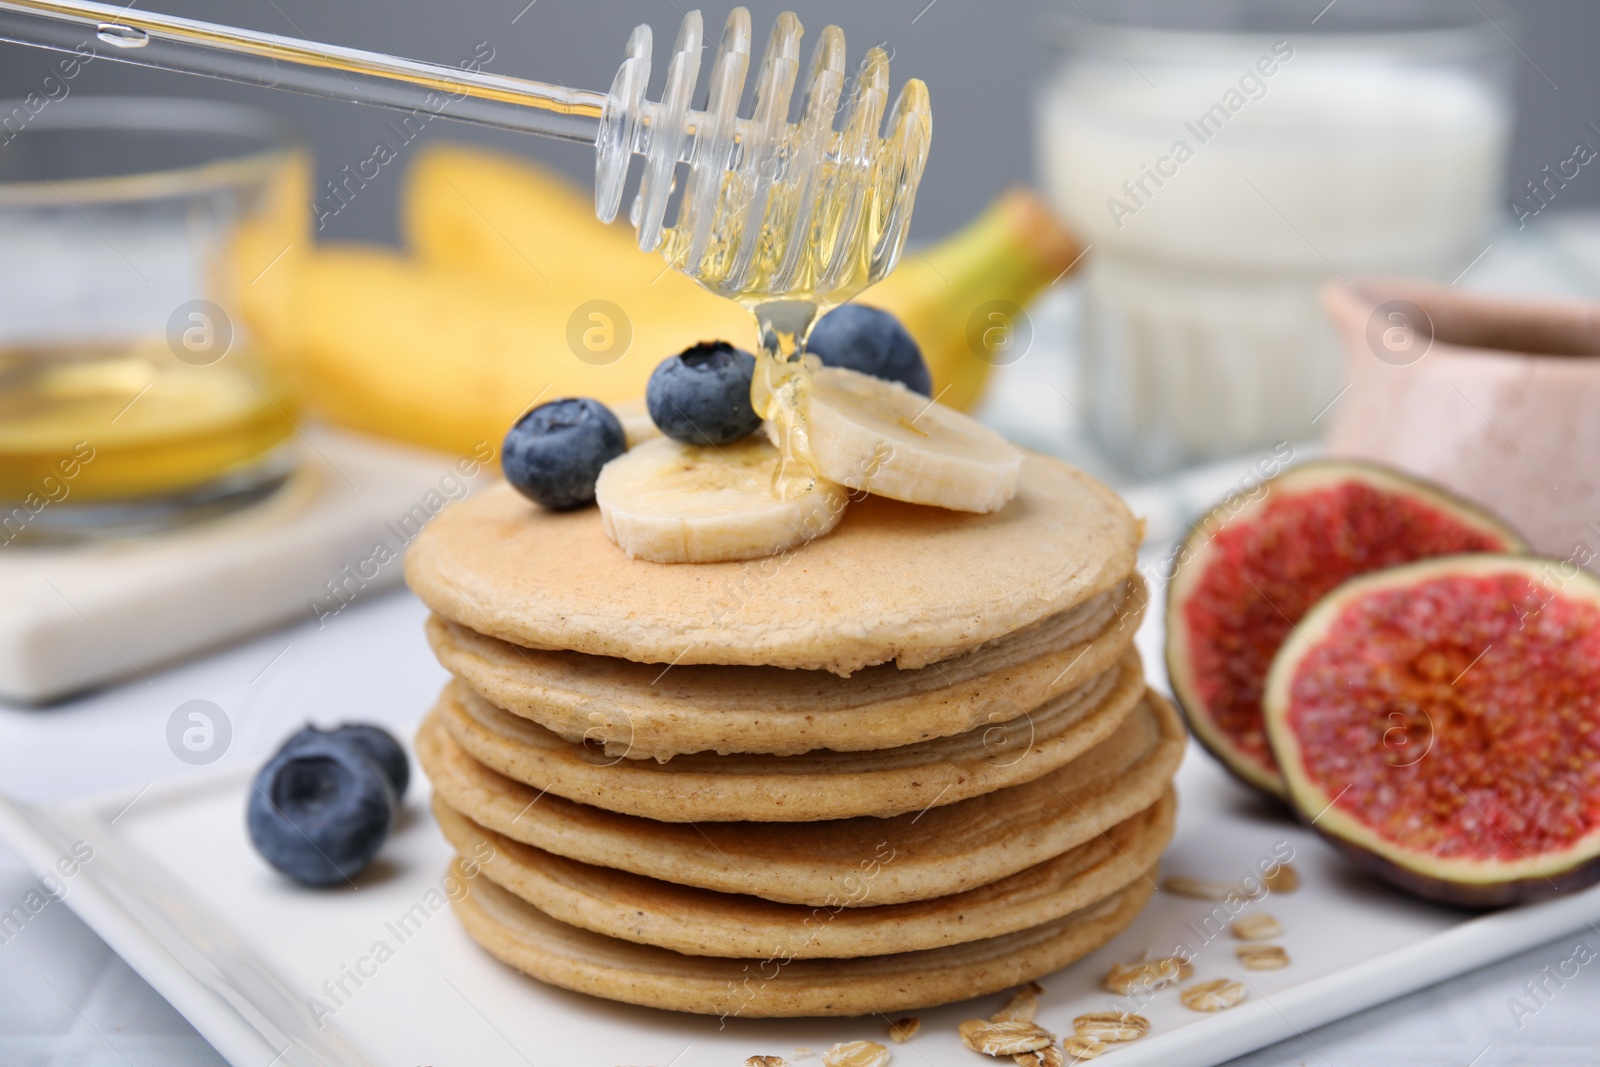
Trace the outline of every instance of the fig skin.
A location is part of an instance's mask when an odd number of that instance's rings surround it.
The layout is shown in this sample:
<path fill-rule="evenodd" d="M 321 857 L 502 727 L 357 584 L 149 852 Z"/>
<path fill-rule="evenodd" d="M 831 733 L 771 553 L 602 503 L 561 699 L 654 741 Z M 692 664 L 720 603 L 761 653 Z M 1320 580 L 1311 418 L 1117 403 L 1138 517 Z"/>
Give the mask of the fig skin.
<path fill-rule="evenodd" d="M 1600 856 L 1594 857 L 1564 871 L 1493 883 L 1463 883 L 1431 875 L 1421 870 L 1410 868 L 1325 831 L 1309 821 L 1317 815 L 1296 807 L 1291 800 L 1297 818 L 1314 830 L 1348 860 L 1361 869 L 1417 898 L 1444 905 L 1479 911 L 1539 901 L 1581 890 L 1600 882 Z"/>
<path fill-rule="evenodd" d="M 1287 801 L 1297 817 L 1356 866 L 1419 899 L 1450 906 L 1479 910 L 1540 901 L 1600 884 L 1600 836 L 1590 835 L 1588 856 L 1577 855 L 1569 867 L 1556 871 L 1516 875 L 1497 881 L 1455 879 L 1431 866 L 1432 857 L 1418 851 L 1403 859 L 1377 851 L 1336 832 L 1345 822 L 1363 826 L 1356 816 L 1340 811 L 1328 819 L 1332 805 L 1323 786 L 1305 781 L 1293 769 L 1299 756 L 1299 740 L 1286 723 L 1285 700 L 1295 668 L 1317 650 L 1324 622 L 1361 596 L 1384 587 L 1401 588 L 1413 580 L 1460 574 L 1518 573 L 1528 575 L 1558 573 L 1572 565 L 1567 561 L 1510 553 L 1480 553 L 1427 559 L 1358 576 L 1325 595 L 1305 614 L 1301 625 L 1276 654 L 1263 697 L 1263 710 L 1268 739 L 1280 767 L 1292 768 L 1285 776 Z M 1600 579 L 1580 570 L 1562 586 L 1571 596 L 1600 606 Z M 1402 846 L 1389 844 L 1390 853 L 1402 851 Z M 1522 865 L 1510 861 L 1503 865 L 1509 870 Z M 1492 869 L 1491 861 L 1478 861 Z"/>
<path fill-rule="evenodd" d="M 1408 494 L 1482 534 L 1501 539 L 1504 553 L 1527 553 L 1527 540 L 1505 520 L 1484 507 L 1416 476 L 1372 462 L 1332 458 L 1296 464 L 1263 481 L 1256 492 L 1225 498 L 1189 527 L 1172 559 L 1166 600 L 1164 658 L 1171 692 L 1196 741 L 1238 781 L 1287 805 L 1289 798 L 1281 775 L 1231 746 L 1229 737 L 1213 722 L 1204 702 L 1188 683 L 1187 626 L 1181 614 L 1194 582 L 1183 577 L 1186 568 L 1203 567 L 1205 547 L 1233 520 L 1249 520 L 1256 504 L 1269 500 L 1275 487 L 1297 492 L 1302 484 L 1326 477 L 1328 487 L 1340 483 L 1340 475 L 1387 492 Z"/>

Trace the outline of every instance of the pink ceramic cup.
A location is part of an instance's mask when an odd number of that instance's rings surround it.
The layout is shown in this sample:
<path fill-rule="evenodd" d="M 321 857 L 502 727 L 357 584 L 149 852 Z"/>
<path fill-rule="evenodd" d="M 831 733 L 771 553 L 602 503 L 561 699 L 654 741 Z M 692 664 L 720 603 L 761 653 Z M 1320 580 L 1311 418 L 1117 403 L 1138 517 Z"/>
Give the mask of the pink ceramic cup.
<path fill-rule="evenodd" d="M 1343 341 L 1349 388 L 1334 404 L 1326 445 L 1331 455 L 1373 460 L 1431 479 L 1494 510 L 1520 529 L 1538 552 L 1600 572 L 1600 305 L 1585 302 L 1500 298 L 1407 281 L 1376 279 L 1328 286 L 1323 302 Z"/>

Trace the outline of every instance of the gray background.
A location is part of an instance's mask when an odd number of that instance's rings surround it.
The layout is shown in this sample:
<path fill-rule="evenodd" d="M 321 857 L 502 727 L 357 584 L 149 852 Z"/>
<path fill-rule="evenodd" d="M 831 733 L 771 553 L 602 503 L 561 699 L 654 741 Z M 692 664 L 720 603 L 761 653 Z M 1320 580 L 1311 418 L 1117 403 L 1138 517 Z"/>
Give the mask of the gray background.
<path fill-rule="evenodd" d="M 811 30 L 835 21 L 846 29 L 852 63 L 872 43 L 892 44 L 894 84 L 917 75 L 929 82 L 935 114 L 934 148 L 918 203 L 912 235 L 923 241 L 950 232 L 1008 184 L 1033 176 L 1032 93 L 1054 63 L 1049 25 L 1078 5 L 1069 0 L 873 0 L 748 0 L 758 39 L 764 39 L 778 10 L 793 8 Z M 447 63 L 462 62 L 481 41 L 495 49 L 490 70 L 603 91 L 610 84 L 631 25 L 650 21 L 657 33 L 657 84 L 683 0 L 533 0 L 386 0 L 210 0 L 144 0 L 142 8 Z M 1486 0 L 1461 0 L 1460 7 L 1474 17 L 1486 10 L 1516 39 L 1522 55 L 1512 57 L 1519 118 L 1507 176 L 1512 189 L 1569 155 L 1578 138 L 1600 147 L 1600 136 L 1585 123 L 1600 120 L 1600 4 L 1590 0 L 1514 0 L 1498 13 Z M 73 97 L 92 93 L 181 94 L 233 99 L 273 108 L 302 127 L 314 147 L 321 181 L 370 155 L 390 112 L 97 61 L 71 84 Z M 390 166 L 326 227 L 325 237 L 392 240 L 399 167 Z M 442 122 L 431 123 L 421 139 L 447 138 L 496 144 L 539 157 L 589 183 L 593 159 L 588 148 Z M 16 97 L 36 89 L 52 61 L 47 53 L 0 44 L 0 97 Z M 1600 178 L 1587 166 L 1561 193 L 1552 211 L 1600 203 Z M 1327 0 L 1286 0 L 1282 7 L 1311 19 Z M 718 29 L 729 5 L 705 7 L 708 25 Z"/>

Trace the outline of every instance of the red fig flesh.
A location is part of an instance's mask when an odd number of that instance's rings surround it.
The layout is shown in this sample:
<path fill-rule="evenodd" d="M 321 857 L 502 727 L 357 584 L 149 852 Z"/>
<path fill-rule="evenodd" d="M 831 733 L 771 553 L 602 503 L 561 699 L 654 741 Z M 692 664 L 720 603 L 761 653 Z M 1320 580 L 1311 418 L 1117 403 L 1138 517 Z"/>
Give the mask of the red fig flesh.
<path fill-rule="evenodd" d="M 1421 561 L 1348 581 L 1314 606 L 1284 644 L 1271 667 L 1263 702 L 1266 727 L 1295 810 L 1366 868 L 1423 897 L 1451 904 L 1486 906 L 1531 900 L 1600 881 L 1600 581 L 1571 563 L 1522 556 L 1474 555 Z"/>
<path fill-rule="evenodd" d="M 1420 559 L 1460 553 L 1520 551 L 1526 546 L 1518 534 L 1499 519 L 1437 487 L 1374 465 L 1335 460 L 1300 465 L 1263 483 L 1255 493 L 1225 501 L 1193 527 L 1174 560 L 1167 605 L 1167 666 L 1172 689 L 1197 739 L 1245 783 L 1282 797 L 1285 789 L 1262 725 L 1261 693 L 1272 658 L 1311 605 L 1348 578 Z"/>

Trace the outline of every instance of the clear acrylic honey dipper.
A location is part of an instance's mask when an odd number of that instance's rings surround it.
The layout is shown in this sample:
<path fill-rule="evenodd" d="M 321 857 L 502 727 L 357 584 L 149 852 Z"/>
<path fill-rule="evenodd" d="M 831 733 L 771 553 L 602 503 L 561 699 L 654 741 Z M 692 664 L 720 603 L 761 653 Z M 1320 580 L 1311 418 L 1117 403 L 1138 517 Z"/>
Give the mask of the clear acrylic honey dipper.
<path fill-rule="evenodd" d="M 715 48 L 708 55 L 700 12 L 690 11 L 680 25 L 659 102 L 644 97 L 651 70 L 652 33 L 648 24 L 637 27 L 628 40 L 626 57 L 607 93 L 580 90 L 80 0 L 0 0 L 0 39 L 64 51 L 92 47 L 101 58 L 406 110 L 436 109 L 440 93 L 450 98 L 441 115 L 472 123 L 595 144 L 597 216 L 609 222 L 618 212 L 633 155 L 643 156 L 643 171 L 630 214 L 642 250 L 660 249 L 674 268 L 755 310 L 764 329 L 802 338 L 818 310 L 837 304 L 887 274 L 899 257 L 929 145 L 931 123 L 927 87 L 918 79 L 905 83 L 880 137 L 888 101 L 888 57 L 883 47 L 869 49 L 853 77 L 847 77 L 844 34 L 837 26 L 825 26 L 812 50 L 798 122 L 789 119 L 800 75 L 801 24 L 791 12 L 778 17 L 756 75 L 752 113 L 739 114 L 753 46 L 749 12 L 735 7 Z M 691 106 L 703 64 L 711 67 L 703 110 Z M 684 185 L 674 221 L 665 219 L 681 172 Z"/>
<path fill-rule="evenodd" d="M 643 168 L 630 214 L 642 250 L 661 250 L 670 266 L 754 312 L 760 354 L 750 395 L 756 411 L 769 422 L 781 457 L 772 483 L 775 495 L 793 500 L 816 483 L 804 416 L 811 379 L 801 354 L 816 317 L 887 275 L 899 259 L 929 147 L 932 117 L 926 85 L 912 78 L 889 110 L 888 56 L 884 47 L 869 48 L 852 79 L 846 76 L 845 36 L 837 26 L 825 26 L 813 48 L 798 121 L 790 122 L 800 73 L 801 23 L 788 11 L 777 18 L 756 76 L 753 110 L 739 114 L 753 48 L 749 12 L 735 7 L 713 52 L 704 109 L 691 106 L 706 54 L 702 15 L 691 10 L 680 26 L 659 102 L 644 97 L 651 70 L 652 33 L 648 24 L 635 27 L 609 93 L 580 90 L 79 0 L 0 0 L 0 39 L 69 52 L 90 47 L 103 58 L 342 100 L 434 114 L 488 126 L 593 144 L 596 149 L 596 214 L 609 223 L 619 210 L 633 155 L 643 156 Z M 672 225 L 665 220 L 681 172 L 685 179 Z"/>

